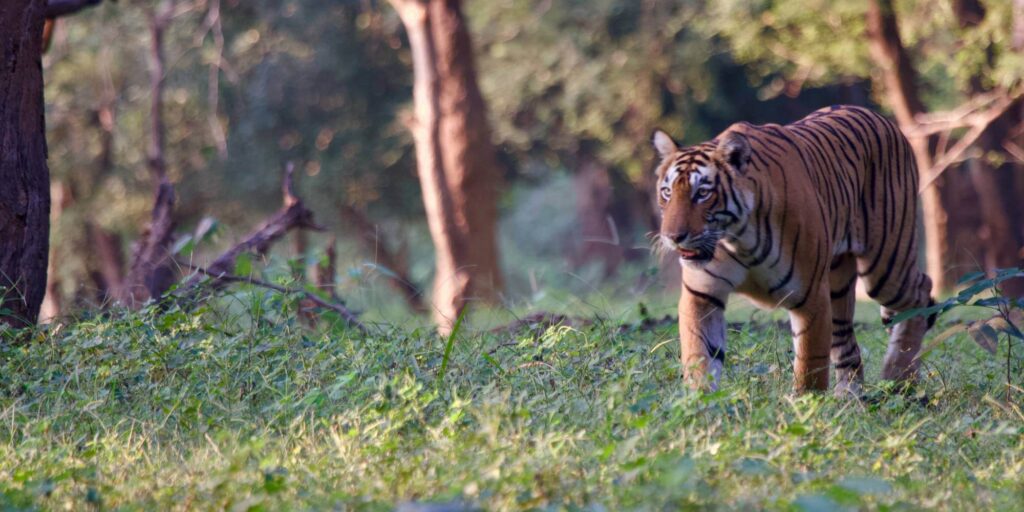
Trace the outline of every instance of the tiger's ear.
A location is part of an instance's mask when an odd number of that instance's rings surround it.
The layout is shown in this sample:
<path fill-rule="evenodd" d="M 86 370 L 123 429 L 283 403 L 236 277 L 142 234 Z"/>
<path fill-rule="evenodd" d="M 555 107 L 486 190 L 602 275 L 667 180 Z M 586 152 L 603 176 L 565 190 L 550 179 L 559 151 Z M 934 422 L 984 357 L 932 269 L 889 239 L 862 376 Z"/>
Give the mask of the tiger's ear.
<path fill-rule="evenodd" d="M 715 151 L 715 156 L 719 161 L 729 165 L 739 173 L 745 173 L 748 164 L 750 159 L 751 151 L 750 146 L 745 136 L 736 132 L 728 132 L 722 136 Z"/>
<path fill-rule="evenodd" d="M 651 138 L 652 144 L 659 157 L 663 159 L 674 154 L 677 150 L 677 146 L 671 137 L 667 133 L 657 128 L 653 133 Z"/>

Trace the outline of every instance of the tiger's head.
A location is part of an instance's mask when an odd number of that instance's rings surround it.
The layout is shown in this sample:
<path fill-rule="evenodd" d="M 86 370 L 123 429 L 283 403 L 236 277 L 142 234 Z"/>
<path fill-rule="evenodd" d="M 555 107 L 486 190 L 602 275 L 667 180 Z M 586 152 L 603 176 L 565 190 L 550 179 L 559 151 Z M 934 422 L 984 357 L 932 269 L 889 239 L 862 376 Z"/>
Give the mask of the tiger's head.
<path fill-rule="evenodd" d="M 734 131 L 728 131 L 715 140 L 690 147 L 678 147 L 671 137 L 662 130 L 656 130 L 652 137 L 652 143 L 661 160 L 657 168 L 657 197 L 662 216 L 659 237 L 664 248 L 677 252 L 683 261 L 698 264 L 709 261 L 713 257 L 717 243 L 724 236 L 744 223 L 749 206 L 742 203 L 749 195 L 735 190 L 750 165 L 751 149 L 746 137 Z"/>

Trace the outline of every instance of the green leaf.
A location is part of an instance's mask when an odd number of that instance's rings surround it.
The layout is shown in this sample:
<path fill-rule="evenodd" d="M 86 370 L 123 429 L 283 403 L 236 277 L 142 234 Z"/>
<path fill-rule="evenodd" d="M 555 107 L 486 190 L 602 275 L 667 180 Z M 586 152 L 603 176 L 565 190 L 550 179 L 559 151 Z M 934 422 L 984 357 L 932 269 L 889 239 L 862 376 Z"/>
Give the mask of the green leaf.
<path fill-rule="evenodd" d="M 220 223 L 213 217 L 209 216 L 204 216 L 199 222 L 195 230 L 194 238 L 199 242 L 206 242 L 216 233 Z"/>
<path fill-rule="evenodd" d="M 977 344 L 990 353 L 995 354 L 998 341 L 998 334 L 996 330 L 986 323 L 975 323 L 968 331 L 972 338 Z"/>
<path fill-rule="evenodd" d="M 1017 326 L 1009 322 L 1001 316 L 996 315 L 985 322 L 988 326 L 990 326 L 997 331 L 1019 339 L 1024 339 L 1024 335 Z"/>
<path fill-rule="evenodd" d="M 1009 304 L 1010 300 L 1004 297 L 990 297 L 981 299 L 980 299 L 971 304 L 972 306 L 987 307 L 991 308 Z"/>
<path fill-rule="evenodd" d="M 234 273 L 236 275 L 246 277 L 251 275 L 252 271 L 252 263 L 250 253 L 242 253 L 237 256 L 235 264 Z"/>
<path fill-rule="evenodd" d="M 957 282 L 958 285 L 963 285 L 981 278 L 985 276 L 985 272 L 981 271 L 973 271 L 975 272 L 970 272 L 961 277 Z"/>
<path fill-rule="evenodd" d="M 500 373 L 504 373 L 504 370 L 498 361 L 488 354 L 486 353 L 482 353 L 481 356 L 483 359 L 497 369 Z"/>
<path fill-rule="evenodd" d="M 995 286 L 997 280 L 993 279 L 985 279 L 959 292 L 955 300 L 961 304 L 965 304 L 976 295 Z"/>
<path fill-rule="evenodd" d="M 919 357 L 923 357 L 954 335 L 961 333 L 966 332 L 970 326 L 970 324 L 956 324 L 943 331 L 943 332 L 932 338 L 928 345 L 921 350 Z"/>
<path fill-rule="evenodd" d="M 190 254 L 194 251 L 195 245 L 193 237 L 187 234 L 179 238 L 171 248 L 171 252 L 176 255 L 181 254 Z"/>
<path fill-rule="evenodd" d="M 468 308 L 464 308 L 457 318 L 448 337 L 443 356 L 441 368 L 437 378 L 438 382 L 442 382 L 448 366 L 455 339 L 459 332 Z"/>
<path fill-rule="evenodd" d="M 797 423 L 793 423 L 787 426 L 785 430 L 786 433 L 797 436 L 802 436 L 808 433 L 809 429 L 803 424 L 798 422 Z"/>
<path fill-rule="evenodd" d="M 935 314 L 941 314 L 954 306 L 950 299 L 928 307 L 911 309 L 900 313 L 892 317 L 892 323 L 895 324 L 916 317 L 926 317 Z"/>

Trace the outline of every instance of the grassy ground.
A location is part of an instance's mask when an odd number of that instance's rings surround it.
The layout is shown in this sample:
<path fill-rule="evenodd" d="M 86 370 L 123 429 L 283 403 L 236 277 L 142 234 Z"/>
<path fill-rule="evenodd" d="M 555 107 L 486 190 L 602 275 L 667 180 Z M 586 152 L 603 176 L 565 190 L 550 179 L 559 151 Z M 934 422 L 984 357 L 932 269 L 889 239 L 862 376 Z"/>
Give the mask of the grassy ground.
<path fill-rule="evenodd" d="M 885 395 L 876 384 L 885 331 L 868 325 L 858 330 L 868 365 L 870 402 L 838 400 L 828 395 L 791 396 L 788 334 L 754 322 L 731 332 L 724 388 L 710 395 L 683 391 L 673 327 L 644 332 L 603 325 L 577 329 L 557 326 L 538 333 L 492 334 L 466 327 L 456 335 L 447 361 L 445 341 L 422 329 L 376 326 L 368 337 L 335 325 L 309 329 L 295 322 L 292 302 L 253 292 L 239 294 L 233 307 L 86 319 L 38 334 L 35 344 L 0 344 L 0 509 L 297 509 L 386 510 L 415 503 L 461 504 L 490 510 L 757 509 L 805 510 L 1014 509 L 1024 504 L 1024 417 L 1019 409 L 1002 403 L 1004 363 L 957 337 L 927 355 L 921 396 Z"/>

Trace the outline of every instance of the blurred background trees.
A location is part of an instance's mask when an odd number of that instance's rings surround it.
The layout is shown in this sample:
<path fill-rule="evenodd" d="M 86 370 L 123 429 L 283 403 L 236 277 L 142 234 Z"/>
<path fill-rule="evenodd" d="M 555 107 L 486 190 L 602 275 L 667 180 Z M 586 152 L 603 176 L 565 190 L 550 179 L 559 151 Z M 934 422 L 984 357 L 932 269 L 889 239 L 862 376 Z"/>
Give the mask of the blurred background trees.
<path fill-rule="evenodd" d="M 922 169 L 930 271 L 950 284 L 967 270 L 1021 265 L 1024 141 L 1021 94 L 1024 71 L 1024 4 L 1019 0 L 776 1 L 550 0 L 441 1 L 313 0 L 175 0 L 163 31 L 163 158 L 167 178 L 176 187 L 174 259 L 205 263 L 219 248 L 278 208 L 281 168 L 292 161 L 299 175 L 298 192 L 330 233 L 299 236 L 272 255 L 304 268 L 322 263 L 331 234 L 338 236 L 338 289 L 359 307 L 383 312 L 425 308 L 448 319 L 467 300 L 481 299 L 511 306 L 543 296 L 546 288 L 588 293 L 601 286 L 639 291 L 654 281 L 645 236 L 657 223 L 649 192 L 653 160 L 647 138 L 658 125 L 690 144 L 713 136 L 736 120 L 786 123 L 832 102 L 868 105 L 894 116 L 915 142 Z M 49 296 L 65 308 L 105 303 L 123 293 L 133 246 L 153 216 L 151 22 L 166 1 L 107 2 L 56 23 L 44 62 L 46 112 L 54 207 Z M 416 41 L 431 33 L 431 23 L 451 23 L 433 43 L 437 126 L 436 171 L 425 166 L 418 129 L 426 131 Z M 445 243 L 431 224 L 431 195 L 421 192 L 430 176 L 445 176 L 452 208 L 452 254 L 471 251 L 443 265 Z M 478 279 L 481 285 L 460 285 L 443 301 L 437 283 L 458 283 Z M 412 8 L 431 14 L 424 26 L 407 14 Z M 445 72 L 455 77 L 446 90 Z"/>

